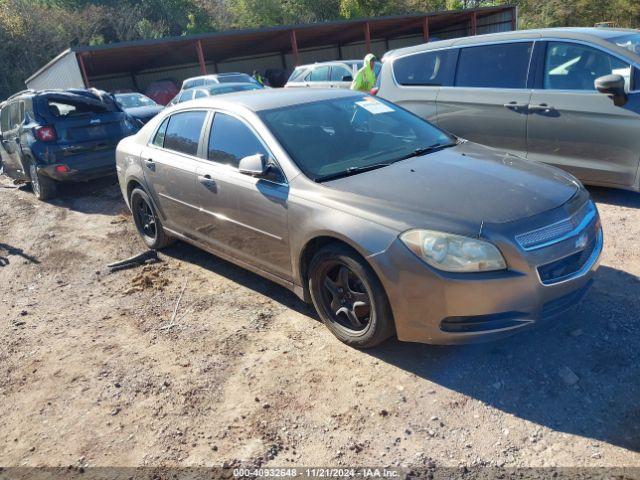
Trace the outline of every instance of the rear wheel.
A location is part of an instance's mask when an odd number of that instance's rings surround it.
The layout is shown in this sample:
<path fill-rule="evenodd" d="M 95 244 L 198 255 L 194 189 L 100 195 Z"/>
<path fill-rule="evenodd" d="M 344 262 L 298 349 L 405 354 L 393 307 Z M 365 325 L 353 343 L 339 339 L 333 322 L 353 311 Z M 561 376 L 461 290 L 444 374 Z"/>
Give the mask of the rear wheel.
<path fill-rule="evenodd" d="M 143 190 L 139 188 L 135 188 L 131 194 L 130 203 L 135 225 L 142 239 L 147 246 L 152 249 L 161 249 L 173 243 L 173 238 L 165 233 L 160 220 L 147 193 Z"/>
<path fill-rule="evenodd" d="M 29 167 L 29 174 L 33 193 L 40 200 L 47 200 L 53 198 L 57 192 L 57 185 L 54 180 L 39 173 L 36 164 L 31 163 Z"/>
<path fill-rule="evenodd" d="M 359 348 L 368 348 L 379 344 L 394 334 L 394 326 L 391 309 L 385 292 L 376 275 L 361 257 L 346 246 L 335 244 L 326 246 L 317 253 L 312 260 L 309 269 L 309 288 L 313 302 L 323 322 L 338 339 L 351 346 Z"/>

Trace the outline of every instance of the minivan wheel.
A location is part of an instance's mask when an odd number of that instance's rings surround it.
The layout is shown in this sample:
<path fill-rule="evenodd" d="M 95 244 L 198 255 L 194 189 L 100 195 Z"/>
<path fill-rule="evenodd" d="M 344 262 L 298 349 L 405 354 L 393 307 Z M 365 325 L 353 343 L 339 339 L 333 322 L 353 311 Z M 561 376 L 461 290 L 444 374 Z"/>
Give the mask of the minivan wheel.
<path fill-rule="evenodd" d="M 29 175 L 33 193 L 40 200 L 47 200 L 52 198 L 56 195 L 57 189 L 57 185 L 54 180 L 39 173 L 36 165 L 32 163 L 29 166 Z"/>
<path fill-rule="evenodd" d="M 145 244 L 151 249 L 161 249 L 173 243 L 173 238 L 165 233 L 160 220 L 147 193 L 139 188 L 135 188 L 131 194 L 130 201 L 131 209 L 136 227 Z"/>
<path fill-rule="evenodd" d="M 337 244 L 325 246 L 318 252 L 311 261 L 309 269 L 309 288 L 314 305 L 322 321 L 338 339 L 351 346 L 359 348 L 368 348 L 379 344 L 394 334 L 394 325 L 390 306 L 383 288 L 374 272 L 359 255 L 347 247 Z"/>

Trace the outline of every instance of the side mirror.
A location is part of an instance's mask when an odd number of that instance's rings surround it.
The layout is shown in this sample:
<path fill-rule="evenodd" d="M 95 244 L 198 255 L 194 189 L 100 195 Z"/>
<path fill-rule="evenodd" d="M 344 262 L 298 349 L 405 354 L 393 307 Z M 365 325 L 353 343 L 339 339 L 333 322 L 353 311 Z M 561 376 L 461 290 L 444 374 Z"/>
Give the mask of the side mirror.
<path fill-rule="evenodd" d="M 624 106 L 627 102 L 628 98 L 624 88 L 625 86 L 625 79 L 621 75 L 615 74 L 611 74 L 600 77 L 595 80 L 595 87 L 600 93 L 605 94 L 611 98 L 614 104 L 619 107 Z"/>
<path fill-rule="evenodd" d="M 238 166 L 239 172 L 243 174 L 255 177 L 259 177 L 263 176 L 267 173 L 268 167 L 265 155 L 261 154 L 253 154 L 255 155 L 248 156 L 241 159 Z"/>
<path fill-rule="evenodd" d="M 353 81 L 353 77 L 350 75 L 346 75 L 342 76 L 342 81 L 346 81 L 344 82 L 350 81 L 348 82 Z"/>

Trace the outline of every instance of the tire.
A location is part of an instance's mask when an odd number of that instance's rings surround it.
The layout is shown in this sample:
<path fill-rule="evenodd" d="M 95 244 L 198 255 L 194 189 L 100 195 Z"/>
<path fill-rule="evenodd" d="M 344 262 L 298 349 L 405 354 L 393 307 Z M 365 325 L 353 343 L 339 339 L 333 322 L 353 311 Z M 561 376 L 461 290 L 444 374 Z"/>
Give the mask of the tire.
<path fill-rule="evenodd" d="M 145 191 L 140 188 L 134 188 L 131 194 L 130 200 L 130 204 L 133 217 L 137 230 L 143 241 L 150 249 L 161 249 L 166 247 L 175 242 L 173 238 L 165 233 L 161 222 L 149 197 Z"/>
<path fill-rule="evenodd" d="M 335 243 L 325 246 L 313 257 L 309 267 L 309 289 L 313 303 L 322 321 L 339 340 L 350 346 L 358 348 L 369 348 L 379 344 L 395 334 L 394 321 L 387 296 L 377 276 L 361 256 L 347 246 Z"/>
<path fill-rule="evenodd" d="M 29 175 L 33 192 L 38 199 L 44 201 L 55 197 L 57 192 L 57 185 L 56 181 L 39 173 L 37 167 L 33 162 L 29 166 Z"/>

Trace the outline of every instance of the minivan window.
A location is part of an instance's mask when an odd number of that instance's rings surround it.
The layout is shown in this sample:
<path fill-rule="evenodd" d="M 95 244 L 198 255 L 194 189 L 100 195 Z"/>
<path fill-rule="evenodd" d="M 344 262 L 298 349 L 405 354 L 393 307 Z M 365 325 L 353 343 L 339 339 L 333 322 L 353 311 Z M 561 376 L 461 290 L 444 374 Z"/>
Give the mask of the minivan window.
<path fill-rule="evenodd" d="M 317 67 L 313 69 L 310 75 L 309 80 L 312 81 L 327 81 L 329 72 L 329 66 L 320 66 L 322 67 Z"/>
<path fill-rule="evenodd" d="M 532 42 L 518 42 L 461 48 L 456 76 L 455 85 L 462 87 L 509 88 L 526 88 L 529 61 L 532 49 Z"/>
<path fill-rule="evenodd" d="M 621 75 L 625 78 L 625 84 L 628 89 L 630 82 L 631 68 L 629 63 L 624 62 L 600 50 L 583 45 L 566 42 L 548 42 L 544 70 L 543 85 L 545 89 L 574 90 L 580 90 L 591 91 L 595 90 L 594 82 L 599 77 L 613 73 Z"/>
<path fill-rule="evenodd" d="M 168 116 L 162 123 L 155 135 L 152 144 L 155 146 L 159 147 L 163 147 L 164 145 L 165 134 L 169 120 Z"/>
<path fill-rule="evenodd" d="M 200 98 L 208 97 L 206 92 L 201 90 L 197 90 L 196 92 L 195 90 L 194 97 L 195 99 Z"/>
<path fill-rule="evenodd" d="M 214 119 L 209 141 L 208 154 L 209 160 L 219 163 L 237 167 L 241 159 L 247 156 L 258 154 L 268 155 L 263 145 L 250 128 L 239 119 L 223 113 L 216 113 Z"/>
<path fill-rule="evenodd" d="M 203 111 L 191 111 L 178 113 L 171 116 L 168 123 L 164 140 L 164 148 L 194 156 L 197 154 L 199 141 L 202 129 L 207 113 Z"/>
<path fill-rule="evenodd" d="M 393 62 L 393 69 L 396 80 L 400 85 L 411 86 L 433 86 L 452 85 L 455 69 L 455 64 L 457 57 L 457 51 L 453 49 L 421 53 L 399 58 Z"/>

